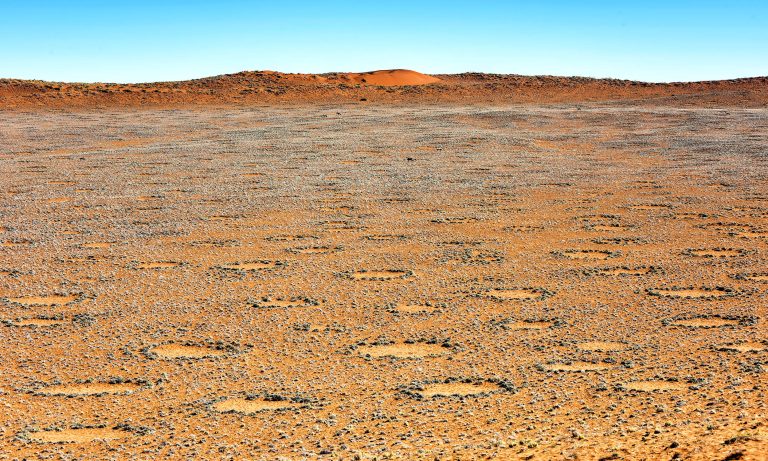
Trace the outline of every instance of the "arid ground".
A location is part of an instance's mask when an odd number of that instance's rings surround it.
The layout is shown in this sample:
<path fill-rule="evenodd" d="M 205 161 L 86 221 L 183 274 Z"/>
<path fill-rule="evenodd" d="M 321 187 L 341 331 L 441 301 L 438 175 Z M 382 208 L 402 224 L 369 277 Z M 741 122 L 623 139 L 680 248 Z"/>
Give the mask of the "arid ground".
<path fill-rule="evenodd" d="M 1 111 L 0 121 L 0 459 L 413 459 L 760 460 L 768 453 L 768 304 L 768 109 L 678 106 L 602 102 L 594 103 L 526 104 L 332 104 Z"/>

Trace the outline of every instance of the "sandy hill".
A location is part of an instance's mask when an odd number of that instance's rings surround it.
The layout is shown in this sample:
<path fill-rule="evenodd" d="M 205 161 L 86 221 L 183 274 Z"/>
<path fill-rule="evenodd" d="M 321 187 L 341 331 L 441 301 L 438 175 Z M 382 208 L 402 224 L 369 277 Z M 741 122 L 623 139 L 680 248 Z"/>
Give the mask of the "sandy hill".
<path fill-rule="evenodd" d="M 360 73 L 353 73 L 343 74 L 346 78 L 355 83 L 362 83 L 371 85 L 386 86 L 394 86 L 423 85 L 436 83 L 441 81 L 439 78 L 410 70 L 402 69 L 396 69 L 394 70 L 384 70 Z"/>
<path fill-rule="evenodd" d="M 473 103 L 496 104 L 525 103 L 558 103 L 620 101 L 635 104 L 706 106 L 761 107 L 768 105 L 768 77 L 685 83 L 651 83 L 623 80 L 576 77 L 530 76 L 475 73 L 428 75 L 410 70 L 398 69 L 358 73 L 289 74 L 272 71 L 249 71 L 185 81 L 132 84 L 104 83 L 68 83 L 31 80 L 0 79 L 0 109 L 45 108 L 132 107 L 140 106 L 167 107 L 209 105 L 311 103 Z"/>

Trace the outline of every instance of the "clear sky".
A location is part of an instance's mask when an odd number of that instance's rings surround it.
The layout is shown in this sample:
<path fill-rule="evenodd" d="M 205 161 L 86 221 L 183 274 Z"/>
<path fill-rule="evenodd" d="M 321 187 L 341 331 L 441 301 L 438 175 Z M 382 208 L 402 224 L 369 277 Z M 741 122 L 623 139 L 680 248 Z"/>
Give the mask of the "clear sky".
<path fill-rule="evenodd" d="M 267 69 L 289 72 L 361 71 L 394 68 L 408 68 L 428 73 L 454 73 L 468 71 L 626 78 L 650 81 L 686 81 L 768 75 L 768 0 L 495 0 L 423 0 L 397 1 L 274 0 L 256 1 L 234 0 L 59 0 L 0 0 L 0 77 L 69 81 L 137 82 L 186 79 L 247 70 Z"/>

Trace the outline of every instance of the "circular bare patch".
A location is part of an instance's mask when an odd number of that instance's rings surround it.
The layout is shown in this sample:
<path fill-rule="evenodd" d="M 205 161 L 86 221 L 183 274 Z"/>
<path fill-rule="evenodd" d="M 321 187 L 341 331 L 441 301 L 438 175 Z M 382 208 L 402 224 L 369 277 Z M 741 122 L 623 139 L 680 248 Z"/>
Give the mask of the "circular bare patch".
<path fill-rule="evenodd" d="M 681 326 L 697 328 L 714 328 L 728 326 L 737 326 L 741 323 L 735 319 L 729 319 L 717 317 L 701 317 L 697 318 L 690 318 L 671 321 L 670 325 L 677 326 Z"/>
<path fill-rule="evenodd" d="M 587 224 L 586 228 L 590 230 L 599 231 L 610 231 L 608 232 L 617 231 L 624 231 L 632 229 L 633 227 L 619 224 L 612 224 Z"/>
<path fill-rule="evenodd" d="M 230 239 L 228 240 L 208 240 L 188 242 L 190 246 L 199 247 L 214 248 L 235 247 L 240 245 L 240 242 L 237 240 Z"/>
<path fill-rule="evenodd" d="M 113 244 L 110 242 L 91 242 L 89 243 L 84 243 L 80 245 L 82 248 L 97 249 L 101 249 L 108 248 Z"/>
<path fill-rule="evenodd" d="M 588 271 L 590 273 L 595 273 L 599 275 L 612 276 L 638 276 L 645 275 L 657 272 L 656 268 L 652 266 L 640 266 L 632 267 L 623 266 L 619 267 L 606 267 Z"/>
<path fill-rule="evenodd" d="M 671 208 L 671 206 L 666 204 L 637 204 L 639 205 L 634 205 L 630 206 L 631 209 L 638 210 L 643 210 L 647 211 L 652 210 L 657 210 Z"/>
<path fill-rule="evenodd" d="M 374 241 L 384 241 L 403 240 L 407 238 L 407 237 L 403 235 L 385 234 L 378 234 L 376 235 L 370 235 L 363 237 L 367 240 Z"/>
<path fill-rule="evenodd" d="M 612 365 L 605 363 L 597 363 L 578 361 L 567 363 L 556 363 L 546 364 L 542 367 L 544 371 L 565 372 L 581 372 L 600 371 L 609 369 L 614 367 Z"/>
<path fill-rule="evenodd" d="M 14 239 L 14 240 L 5 241 L 1 243 L 0 242 L 0 247 L 5 247 L 12 248 L 25 246 L 29 246 L 33 245 L 33 242 L 29 240 L 18 239 Z"/>
<path fill-rule="evenodd" d="M 83 295 L 73 294 L 69 294 L 65 295 L 61 294 L 54 294 L 56 295 L 36 296 L 31 296 L 15 297 L 5 298 L 9 301 L 13 303 L 30 306 L 35 305 L 44 306 L 65 305 L 80 300 Z"/>
<path fill-rule="evenodd" d="M 503 324 L 503 328 L 510 330 L 542 330 L 554 327 L 554 322 L 542 321 L 511 321 Z"/>
<path fill-rule="evenodd" d="M 264 238 L 269 241 L 285 242 L 306 240 L 311 239 L 316 239 L 319 237 L 310 235 L 299 235 L 293 234 L 295 235 L 277 235 Z"/>
<path fill-rule="evenodd" d="M 65 262 L 70 263 L 80 264 L 87 263 L 95 263 L 103 260 L 103 259 L 95 257 L 96 256 L 88 256 L 84 257 L 72 257 L 64 259 Z"/>
<path fill-rule="evenodd" d="M 408 358 L 418 358 L 442 355 L 450 353 L 450 349 L 441 345 L 416 342 L 412 343 L 405 343 L 378 345 L 365 345 L 357 346 L 355 350 L 362 355 L 377 358 L 385 357 Z"/>
<path fill-rule="evenodd" d="M 112 440 L 124 438 L 133 435 L 128 431 L 119 429 L 107 428 L 78 428 L 74 429 L 54 430 L 47 430 L 36 432 L 31 432 L 26 435 L 30 440 L 41 443 L 83 443 L 98 440 Z"/>
<path fill-rule="evenodd" d="M 206 344 L 184 343 L 176 343 L 172 342 L 145 349 L 145 353 L 149 358 L 172 359 L 193 359 L 216 358 L 238 355 L 245 352 L 245 350 L 229 343 L 210 343 Z"/>
<path fill-rule="evenodd" d="M 430 304 L 420 304 L 402 303 L 398 303 L 394 305 L 394 310 L 398 312 L 408 313 L 410 314 L 424 312 L 433 312 L 439 309 L 435 306 Z"/>
<path fill-rule="evenodd" d="M 683 254 L 688 256 L 710 258 L 722 258 L 742 256 L 748 253 L 745 250 L 729 248 L 713 248 L 711 249 L 689 249 L 684 251 Z"/>
<path fill-rule="evenodd" d="M 442 217 L 436 218 L 431 220 L 432 223 L 445 224 L 463 224 L 477 222 L 478 220 L 477 218 L 467 217 Z"/>
<path fill-rule="evenodd" d="M 754 341 L 752 342 L 743 342 L 727 344 L 716 348 L 721 351 L 744 352 L 757 352 L 764 351 L 768 349 L 767 343 Z"/>
<path fill-rule="evenodd" d="M 390 269 L 388 270 L 360 270 L 351 272 L 345 274 L 350 278 L 354 280 L 371 281 L 383 281 L 397 279 L 404 279 L 408 277 L 413 276 L 413 272 L 409 270 Z"/>
<path fill-rule="evenodd" d="M 737 295 L 733 289 L 725 287 L 674 287 L 654 288 L 647 289 L 648 294 L 655 296 L 674 298 L 705 299 L 718 299 Z"/>
<path fill-rule="evenodd" d="M 115 395 L 125 395 L 133 393 L 144 387 L 142 384 L 130 382 L 116 383 L 101 383 L 95 382 L 93 383 L 82 383 L 55 385 L 45 387 L 40 389 L 35 392 L 36 395 L 53 396 L 78 396 Z"/>
<path fill-rule="evenodd" d="M 307 246 L 303 247 L 290 248 L 285 250 L 291 253 L 298 254 L 326 254 L 338 252 L 342 250 L 342 247 L 318 246 Z"/>
<path fill-rule="evenodd" d="M 541 300 L 553 294 L 544 288 L 525 288 L 492 288 L 485 291 L 484 295 L 497 300 L 505 301 L 508 300 Z"/>
<path fill-rule="evenodd" d="M 459 378 L 449 378 L 442 381 L 431 381 L 415 382 L 409 385 L 400 387 L 400 391 L 406 395 L 418 399 L 441 397 L 480 397 L 501 392 L 516 392 L 515 387 L 508 381 L 493 379 Z"/>
<path fill-rule="evenodd" d="M 181 263 L 177 262 L 167 261 L 161 261 L 159 262 L 146 262 L 137 264 L 136 267 L 138 269 L 162 269 L 173 268 L 181 266 Z"/>
<path fill-rule="evenodd" d="M 237 271 L 254 271 L 276 269 L 285 266 L 285 263 L 279 261 L 275 261 L 259 260 L 261 261 L 239 262 L 229 263 L 219 266 L 221 269 Z"/>
<path fill-rule="evenodd" d="M 647 381 L 638 381 L 625 383 L 621 385 L 624 389 L 644 392 L 665 391 L 686 389 L 688 385 L 684 383 L 674 381 L 656 380 L 651 380 Z"/>
<path fill-rule="evenodd" d="M 22 327 L 50 327 L 64 325 L 70 323 L 70 321 L 65 320 L 62 318 L 55 317 L 53 318 L 24 318 L 10 321 L 6 323 L 13 326 Z"/>
<path fill-rule="evenodd" d="M 265 297 L 253 302 L 253 307 L 260 308 L 285 308 L 308 307 L 320 306 L 320 301 L 311 298 L 305 297 L 279 298 Z"/>
<path fill-rule="evenodd" d="M 295 402 L 287 399 L 281 400 L 269 400 L 261 398 L 256 399 L 242 398 L 233 398 L 213 403 L 210 407 L 213 411 L 225 413 L 233 412 L 247 414 L 255 414 L 263 411 L 280 410 L 302 407 L 301 403 Z"/>
<path fill-rule="evenodd" d="M 498 384 L 485 382 L 480 384 L 454 382 L 450 383 L 442 383 L 430 384 L 426 386 L 419 392 L 423 397 L 428 398 L 439 396 L 473 396 L 491 393 L 501 389 Z"/>
<path fill-rule="evenodd" d="M 565 250 L 553 252 L 553 254 L 571 259 L 580 260 L 603 260 L 618 256 L 618 252 L 603 250 L 589 250 L 575 249 L 573 250 Z"/>
<path fill-rule="evenodd" d="M 627 349 L 630 347 L 626 344 L 621 342 L 599 341 L 587 341 L 589 342 L 584 342 L 577 345 L 579 349 L 587 351 L 622 351 Z"/>

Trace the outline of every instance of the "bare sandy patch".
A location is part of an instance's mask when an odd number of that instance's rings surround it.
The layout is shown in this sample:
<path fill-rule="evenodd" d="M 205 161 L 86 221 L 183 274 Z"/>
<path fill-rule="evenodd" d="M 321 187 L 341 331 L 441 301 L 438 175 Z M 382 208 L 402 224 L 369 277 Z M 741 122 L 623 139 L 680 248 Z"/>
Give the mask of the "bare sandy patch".
<path fill-rule="evenodd" d="M 451 383 L 437 383 L 424 386 L 422 390 L 416 392 L 423 397 L 428 398 L 438 396 L 471 396 L 495 392 L 502 389 L 498 384 L 487 382 L 477 384 L 471 383 L 453 382 Z"/>
<path fill-rule="evenodd" d="M 287 308 L 308 307 L 319 306 L 322 302 L 311 298 L 306 297 L 284 298 L 274 298 L 266 296 L 254 302 L 253 301 L 253 306 L 259 308 Z"/>
<path fill-rule="evenodd" d="M 700 328 L 714 328 L 728 326 L 736 326 L 740 325 L 739 320 L 716 317 L 710 317 L 706 318 L 693 318 L 676 320 L 670 323 L 670 325 Z"/>
<path fill-rule="evenodd" d="M 627 226 L 620 224 L 595 224 L 589 227 L 590 229 L 598 231 L 607 232 L 622 231 L 631 229 L 633 227 Z"/>
<path fill-rule="evenodd" d="M 249 271 L 264 270 L 269 269 L 273 269 L 281 266 L 280 262 L 274 261 L 255 261 L 253 262 L 244 262 L 228 263 L 221 266 L 224 269 L 232 270 Z"/>
<path fill-rule="evenodd" d="M 543 293 L 540 290 L 524 288 L 525 289 L 491 289 L 486 292 L 487 296 L 500 299 L 509 300 L 529 300 L 541 298 Z"/>
<path fill-rule="evenodd" d="M 356 271 L 351 273 L 350 277 L 355 280 L 362 280 L 367 281 L 376 280 L 374 281 L 400 279 L 405 278 L 412 274 L 410 271 L 402 270 L 371 270 L 367 271 Z"/>
<path fill-rule="evenodd" d="M 688 385 L 684 383 L 678 382 L 659 380 L 650 380 L 648 381 L 638 381 L 625 383 L 621 386 L 628 390 L 647 392 L 661 391 L 678 390 L 686 389 Z"/>
<path fill-rule="evenodd" d="M 211 405 L 211 409 L 218 412 L 234 412 L 246 414 L 251 414 L 263 411 L 287 409 L 301 407 L 300 403 L 289 401 L 291 400 L 272 400 L 258 399 L 233 398 L 217 402 Z"/>
<path fill-rule="evenodd" d="M 473 223 L 479 221 L 475 218 L 469 217 L 464 217 L 458 216 L 460 217 L 442 217 L 433 219 L 431 222 L 439 224 L 464 224 Z"/>
<path fill-rule="evenodd" d="M 732 295 L 734 293 L 724 288 L 660 288 L 649 290 L 649 293 L 658 296 L 674 298 L 718 298 Z"/>
<path fill-rule="evenodd" d="M 62 319 L 44 318 L 27 318 L 25 319 L 21 319 L 9 322 L 13 325 L 20 327 L 47 327 L 63 325 L 70 323 L 70 321 Z"/>
<path fill-rule="evenodd" d="M 14 248 L 19 247 L 28 246 L 32 244 L 32 242 L 28 241 L 5 241 L 1 243 L 0 242 L 0 247 Z"/>
<path fill-rule="evenodd" d="M 112 440 L 124 438 L 132 435 L 128 431 L 106 428 L 78 428 L 80 429 L 50 430 L 29 433 L 28 437 L 30 440 L 43 443 L 84 443 L 99 440 Z"/>
<path fill-rule="evenodd" d="M 80 246 L 84 248 L 99 249 L 109 248 L 112 244 L 111 242 L 92 242 L 88 243 L 85 243 Z"/>
<path fill-rule="evenodd" d="M 286 251 L 296 254 L 327 254 L 341 251 L 341 247 L 319 246 L 310 246 L 306 247 L 302 247 L 290 248 Z"/>
<path fill-rule="evenodd" d="M 613 368 L 613 366 L 605 363 L 598 363 L 584 362 L 576 361 L 578 362 L 567 363 L 557 363 L 544 365 L 544 369 L 549 371 L 564 372 L 583 372 L 607 370 L 608 369 Z"/>
<path fill-rule="evenodd" d="M 580 260 L 584 259 L 597 260 L 604 260 L 610 258 L 613 254 L 612 252 L 603 250 L 563 250 L 562 253 L 565 256 L 571 259 L 575 259 Z"/>
<path fill-rule="evenodd" d="M 101 258 L 97 258 L 93 256 L 88 256 L 86 257 L 74 257 L 66 258 L 65 261 L 69 263 L 78 263 L 76 264 L 85 263 L 94 263 L 102 260 Z"/>
<path fill-rule="evenodd" d="M 634 205 L 630 207 L 631 209 L 638 210 L 650 211 L 651 210 L 657 210 L 670 208 L 670 206 L 665 204 L 642 204 L 640 205 Z"/>
<path fill-rule="evenodd" d="M 179 267 L 182 263 L 174 262 L 144 262 L 146 263 L 141 263 L 136 266 L 139 269 L 161 269 Z"/>
<path fill-rule="evenodd" d="M 272 236 L 266 237 L 266 240 L 271 241 L 286 242 L 307 240 L 310 239 L 317 239 L 317 236 L 307 235 L 276 235 Z"/>
<path fill-rule="evenodd" d="M 504 328 L 508 330 L 542 330 L 550 328 L 554 326 L 554 322 L 544 321 L 514 321 L 510 322 L 505 322 L 503 325 Z"/>
<path fill-rule="evenodd" d="M 49 295 L 47 296 L 37 296 L 15 297 L 8 298 L 9 301 L 24 305 L 39 305 L 44 306 L 63 305 L 68 304 L 77 300 L 80 297 L 76 295 Z"/>
<path fill-rule="evenodd" d="M 373 241 L 389 241 L 405 239 L 405 236 L 401 235 L 389 234 L 377 234 L 373 235 L 368 235 L 363 238 Z"/>
<path fill-rule="evenodd" d="M 73 395 L 82 395 L 87 396 L 109 394 L 113 395 L 124 394 L 129 394 L 141 389 L 142 386 L 136 383 L 75 383 L 77 384 L 57 385 L 48 386 L 35 392 L 36 394 L 50 396 Z"/>
<path fill-rule="evenodd" d="M 759 231 L 751 230 L 749 231 L 744 231 L 734 232 L 732 235 L 736 237 L 747 238 L 761 238 L 763 239 L 768 238 L 768 231 Z"/>
<path fill-rule="evenodd" d="M 397 303 L 394 308 L 396 311 L 406 313 L 434 312 L 438 308 L 431 305 L 421 304 L 401 303 Z"/>
<path fill-rule="evenodd" d="M 174 343 L 170 343 L 150 348 L 149 353 L 156 355 L 161 358 L 165 359 L 188 358 L 198 358 L 221 357 L 227 355 L 227 351 L 204 346 L 190 345 L 186 345 Z"/>
<path fill-rule="evenodd" d="M 621 351 L 626 350 L 630 347 L 626 344 L 621 342 L 601 341 L 587 341 L 589 342 L 584 342 L 577 345 L 578 349 L 589 351 Z"/>
<path fill-rule="evenodd" d="M 698 257 L 734 257 L 742 255 L 743 253 L 742 251 L 733 249 L 694 249 L 688 251 L 688 254 Z"/>
<path fill-rule="evenodd" d="M 355 349 L 360 354 L 378 358 L 383 357 L 412 358 L 417 358 L 441 355 L 450 353 L 450 349 L 441 346 L 437 344 L 415 343 L 399 343 L 401 344 L 373 345 L 360 346 Z"/>
<path fill-rule="evenodd" d="M 764 343 L 753 341 L 755 342 L 745 342 L 729 344 L 724 345 L 719 347 L 720 350 L 728 351 L 741 352 L 757 352 L 766 350 L 768 347 Z"/>
<path fill-rule="evenodd" d="M 619 267 L 614 268 L 607 268 L 599 269 L 598 273 L 602 275 L 613 276 L 629 275 L 634 276 L 645 275 L 650 273 L 654 270 L 650 267 L 641 267 L 635 268 Z"/>

